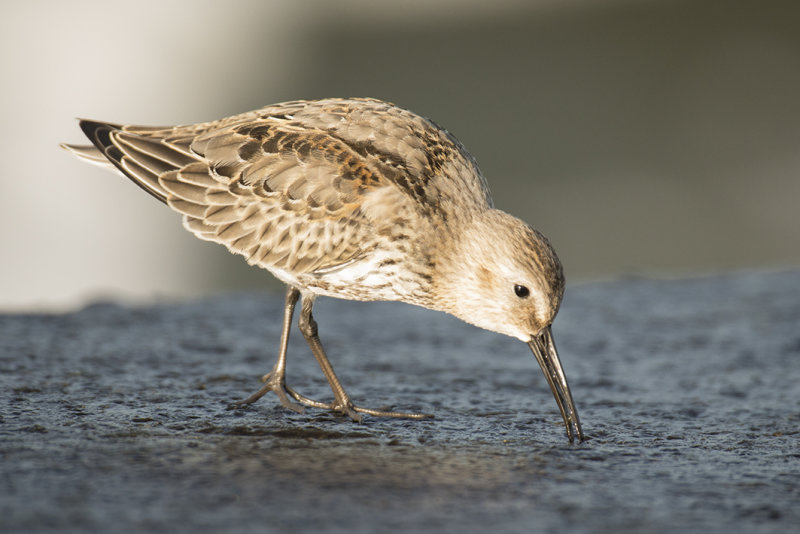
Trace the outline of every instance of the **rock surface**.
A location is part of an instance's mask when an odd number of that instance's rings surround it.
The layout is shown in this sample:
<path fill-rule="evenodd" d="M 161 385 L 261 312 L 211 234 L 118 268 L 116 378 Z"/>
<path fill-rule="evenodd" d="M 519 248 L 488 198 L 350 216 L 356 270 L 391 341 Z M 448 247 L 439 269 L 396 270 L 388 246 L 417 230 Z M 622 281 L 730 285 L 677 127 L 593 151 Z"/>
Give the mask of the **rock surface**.
<path fill-rule="evenodd" d="M 278 345 L 282 297 L 270 295 L 233 295 L 187 303 L 135 308 L 100 303 L 67 315 L 0 315 L 0 532 L 541 532 L 787 532 L 800 523 L 800 272 L 748 274 L 678 281 L 628 280 L 570 287 L 553 329 L 588 440 L 570 446 L 549 388 L 526 345 L 477 329 L 449 317 L 400 304 L 320 300 L 315 312 L 330 358 L 352 398 L 364 406 L 433 412 L 433 421 L 405 421 L 368 418 L 360 425 L 323 411 L 287 412 L 269 395 L 247 409 L 227 410 L 227 404 L 259 388 L 258 378 L 271 368 Z M 326 382 L 296 329 L 289 351 L 289 383 L 308 396 L 328 399 Z"/>

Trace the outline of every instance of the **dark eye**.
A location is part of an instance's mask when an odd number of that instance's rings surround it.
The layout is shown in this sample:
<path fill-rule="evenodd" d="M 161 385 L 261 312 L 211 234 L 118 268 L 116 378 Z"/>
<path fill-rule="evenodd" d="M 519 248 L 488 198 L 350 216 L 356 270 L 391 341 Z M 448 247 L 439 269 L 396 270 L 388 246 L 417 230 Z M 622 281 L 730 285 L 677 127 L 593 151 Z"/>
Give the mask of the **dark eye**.
<path fill-rule="evenodd" d="M 514 291 L 516 295 L 520 298 L 524 298 L 528 297 L 530 293 L 528 288 L 525 286 L 518 284 L 514 286 Z"/>

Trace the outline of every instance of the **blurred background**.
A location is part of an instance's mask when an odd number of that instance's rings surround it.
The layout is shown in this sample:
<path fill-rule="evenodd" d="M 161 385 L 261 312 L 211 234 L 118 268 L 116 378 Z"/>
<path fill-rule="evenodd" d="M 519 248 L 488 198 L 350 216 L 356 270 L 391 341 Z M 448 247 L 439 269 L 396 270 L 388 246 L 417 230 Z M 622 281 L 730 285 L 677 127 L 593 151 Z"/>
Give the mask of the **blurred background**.
<path fill-rule="evenodd" d="M 202 242 L 181 228 L 180 218 L 123 178 L 78 161 L 57 147 L 59 142 L 85 142 L 74 117 L 144 124 L 190 123 L 216 119 L 284 100 L 344 96 L 369 96 L 388 100 L 434 120 L 455 134 L 476 157 L 493 190 L 496 205 L 538 227 L 555 243 L 570 283 L 627 276 L 692 276 L 740 270 L 798 268 L 800 253 L 800 2 L 785 0 L 583 0 L 291 1 L 144 1 L 119 3 L 94 1 L 6 2 L 0 24 L 2 178 L 0 310 L 64 310 L 98 298 L 152 301 L 251 288 L 281 290 L 269 273 L 252 269 L 218 245 Z"/>

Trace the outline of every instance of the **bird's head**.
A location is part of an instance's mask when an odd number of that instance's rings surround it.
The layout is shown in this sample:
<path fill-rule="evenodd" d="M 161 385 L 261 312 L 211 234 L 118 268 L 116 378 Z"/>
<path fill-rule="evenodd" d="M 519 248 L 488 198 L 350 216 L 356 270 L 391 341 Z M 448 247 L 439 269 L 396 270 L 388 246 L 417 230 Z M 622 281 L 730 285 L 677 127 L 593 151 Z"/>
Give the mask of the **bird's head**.
<path fill-rule="evenodd" d="M 517 338 L 527 343 L 552 322 L 559 308 L 564 292 L 564 278 L 561 264 L 552 247 L 543 235 L 522 221 L 499 210 L 489 210 L 476 216 L 457 232 L 456 245 L 449 253 L 439 254 L 444 260 L 438 270 L 436 291 L 440 298 L 440 308 L 476 326 Z"/>
<path fill-rule="evenodd" d="M 479 214 L 455 232 L 455 246 L 439 255 L 443 259 L 437 266 L 435 293 L 439 299 L 435 307 L 479 327 L 514 337 L 528 344 L 544 373 L 564 419 L 570 441 L 577 435 L 580 440 L 584 439 L 576 409 L 553 341 L 550 327 L 558 311 L 563 297 L 565 284 L 561 263 L 549 242 L 542 234 L 522 221 L 501 211 L 492 209 Z"/>

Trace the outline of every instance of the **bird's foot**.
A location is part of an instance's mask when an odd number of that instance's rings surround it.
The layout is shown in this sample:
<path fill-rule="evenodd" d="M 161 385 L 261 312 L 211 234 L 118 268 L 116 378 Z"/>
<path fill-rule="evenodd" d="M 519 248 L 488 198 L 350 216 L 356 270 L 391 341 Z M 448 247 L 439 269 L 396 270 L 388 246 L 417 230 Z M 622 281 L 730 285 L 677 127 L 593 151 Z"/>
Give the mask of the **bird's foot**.
<path fill-rule="evenodd" d="M 431 414 L 413 412 L 399 412 L 379 410 L 359 407 L 350 403 L 350 408 L 359 414 L 365 414 L 377 417 L 385 417 L 409 419 L 413 419 L 418 420 L 431 418 L 435 417 Z"/>
<path fill-rule="evenodd" d="M 254 403 L 266 394 L 271 391 L 275 392 L 283 406 L 291 410 L 302 414 L 305 410 L 302 405 L 291 401 L 289 397 L 295 398 L 300 402 L 299 398 L 306 399 L 304 397 L 286 385 L 283 377 L 273 373 L 268 373 L 260 379 L 264 384 L 260 389 L 249 397 L 245 399 L 231 403 L 227 409 L 236 409 Z"/>
<path fill-rule="evenodd" d="M 312 399 L 301 394 L 291 387 L 285 384 L 285 380 L 271 372 L 263 376 L 260 380 L 265 383 L 259 390 L 247 398 L 230 404 L 227 409 L 236 409 L 254 403 L 270 391 L 274 392 L 279 398 L 282 405 L 287 408 L 298 413 L 304 413 L 304 407 L 309 407 L 339 412 L 354 421 L 360 423 L 363 419 L 362 414 L 378 417 L 388 417 L 420 420 L 435 417 L 430 414 L 411 412 L 398 412 L 365 408 L 355 405 L 348 397 L 340 401 L 322 402 Z"/>
<path fill-rule="evenodd" d="M 433 415 L 421 413 L 409 412 L 397 412 L 365 408 L 355 405 L 348 397 L 342 401 L 335 401 L 326 403 L 310 399 L 298 393 L 290 387 L 286 386 L 287 393 L 293 398 L 305 406 L 338 412 L 348 417 L 355 422 L 360 423 L 363 419 L 362 414 L 365 414 L 377 417 L 383 417 L 402 418 L 419 420 L 434 417 Z"/>

